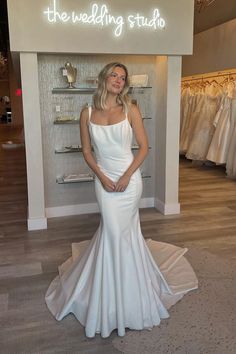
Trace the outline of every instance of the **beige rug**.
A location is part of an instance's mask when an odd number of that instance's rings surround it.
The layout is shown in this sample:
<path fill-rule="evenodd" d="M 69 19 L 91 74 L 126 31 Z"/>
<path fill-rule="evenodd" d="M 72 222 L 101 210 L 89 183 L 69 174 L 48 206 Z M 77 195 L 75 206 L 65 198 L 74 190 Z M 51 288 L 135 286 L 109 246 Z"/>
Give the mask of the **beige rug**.
<path fill-rule="evenodd" d="M 113 346 L 122 353 L 127 354 L 209 354 L 236 354 L 236 264 L 235 259 L 228 260 L 222 259 L 205 251 L 193 249 L 189 244 L 191 250 L 186 255 L 195 270 L 199 280 L 199 289 L 188 294 L 168 312 L 171 314 L 169 319 L 162 321 L 160 326 L 155 328 L 151 331 L 128 331 L 125 337 L 116 337 L 112 342 Z"/>

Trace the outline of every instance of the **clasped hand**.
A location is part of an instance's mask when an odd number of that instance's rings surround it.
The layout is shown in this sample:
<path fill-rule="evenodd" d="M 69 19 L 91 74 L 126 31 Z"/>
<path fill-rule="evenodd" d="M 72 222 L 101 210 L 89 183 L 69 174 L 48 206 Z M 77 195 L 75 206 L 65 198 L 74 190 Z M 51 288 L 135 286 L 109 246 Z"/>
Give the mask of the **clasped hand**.
<path fill-rule="evenodd" d="M 116 182 L 112 181 L 107 177 L 105 175 L 101 182 L 104 188 L 107 192 L 124 192 L 126 189 L 129 183 L 130 179 L 131 178 L 126 175 L 124 173 L 124 175 L 120 177 L 120 179 Z"/>

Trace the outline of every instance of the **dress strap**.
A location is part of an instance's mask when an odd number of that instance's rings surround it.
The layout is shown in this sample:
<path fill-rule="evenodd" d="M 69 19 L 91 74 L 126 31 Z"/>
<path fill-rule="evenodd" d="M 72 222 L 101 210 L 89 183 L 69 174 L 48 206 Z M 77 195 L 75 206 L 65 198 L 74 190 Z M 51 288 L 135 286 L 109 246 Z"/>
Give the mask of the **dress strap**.
<path fill-rule="evenodd" d="M 88 115 L 88 121 L 90 122 L 92 111 L 92 107 L 90 106 L 88 106 L 88 113 L 89 117 Z"/>

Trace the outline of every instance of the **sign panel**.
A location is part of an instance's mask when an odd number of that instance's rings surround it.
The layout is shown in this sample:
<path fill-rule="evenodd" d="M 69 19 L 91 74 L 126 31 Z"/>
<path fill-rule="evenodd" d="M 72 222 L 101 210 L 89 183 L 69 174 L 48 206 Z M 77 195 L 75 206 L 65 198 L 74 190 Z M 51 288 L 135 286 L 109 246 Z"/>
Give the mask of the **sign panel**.
<path fill-rule="evenodd" d="M 83 53 L 106 53 L 129 54 L 159 54 L 164 55 L 173 54 L 190 54 L 192 50 L 193 30 L 193 14 L 194 0 L 148 0 L 144 1 L 140 0 L 133 1 L 121 0 L 94 1 L 80 0 L 8 0 L 8 8 L 11 51 L 49 52 L 54 53 L 60 52 Z"/>

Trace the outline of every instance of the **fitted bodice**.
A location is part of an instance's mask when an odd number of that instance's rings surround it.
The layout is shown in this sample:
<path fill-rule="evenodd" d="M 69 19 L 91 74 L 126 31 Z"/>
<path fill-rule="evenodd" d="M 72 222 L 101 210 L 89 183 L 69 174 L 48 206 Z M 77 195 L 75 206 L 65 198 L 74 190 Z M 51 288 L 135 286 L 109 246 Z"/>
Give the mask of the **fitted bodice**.
<path fill-rule="evenodd" d="M 95 153 L 98 165 L 103 171 L 107 175 L 112 179 L 116 179 L 120 177 L 125 171 L 131 163 L 133 159 L 133 155 L 131 149 L 133 135 L 131 126 L 128 119 L 126 114 L 126 118 L 117 123 L 110 125 L 101 125 L 93 123 L 89 120 L 89 128 L 92 144 L 94 148 Z"/>

